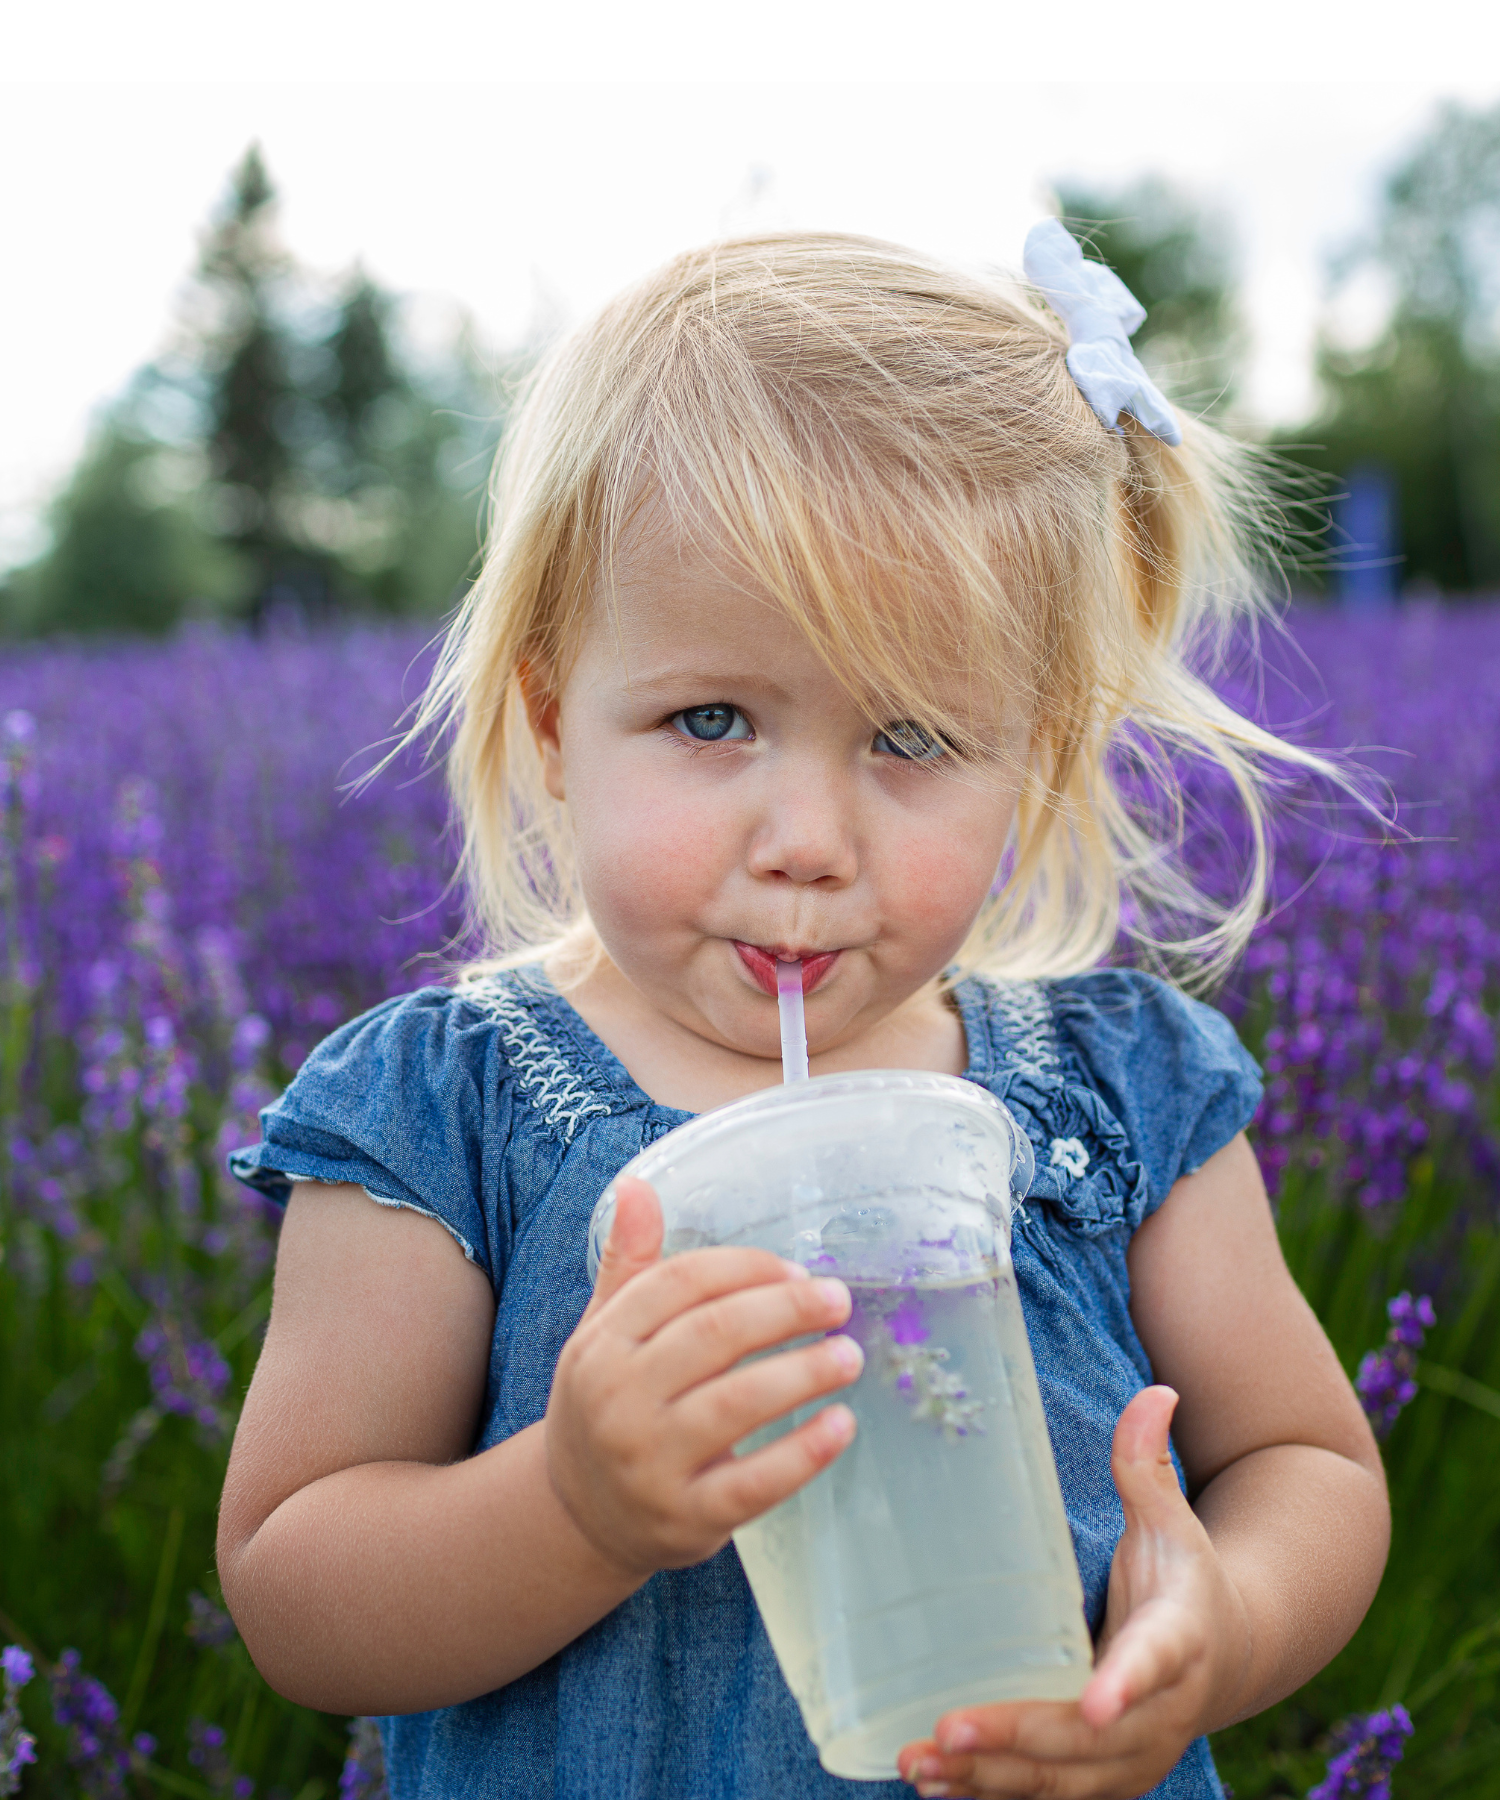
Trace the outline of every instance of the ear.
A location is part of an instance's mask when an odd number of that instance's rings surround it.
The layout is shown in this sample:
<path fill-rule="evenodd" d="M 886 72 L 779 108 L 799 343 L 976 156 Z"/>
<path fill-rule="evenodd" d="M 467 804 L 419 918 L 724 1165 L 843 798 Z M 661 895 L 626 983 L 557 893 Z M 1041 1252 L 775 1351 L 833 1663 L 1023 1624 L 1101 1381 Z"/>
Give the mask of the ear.
<path fill-rule="evenodd" d="M 541 760 L 544 785 L 550 796 L 560 802 L 564 801 L 563 757 L 560 732 L 560 700 L 552 668 L 538 661 L 522 660 L 517 672 L 529 726 Z"/>

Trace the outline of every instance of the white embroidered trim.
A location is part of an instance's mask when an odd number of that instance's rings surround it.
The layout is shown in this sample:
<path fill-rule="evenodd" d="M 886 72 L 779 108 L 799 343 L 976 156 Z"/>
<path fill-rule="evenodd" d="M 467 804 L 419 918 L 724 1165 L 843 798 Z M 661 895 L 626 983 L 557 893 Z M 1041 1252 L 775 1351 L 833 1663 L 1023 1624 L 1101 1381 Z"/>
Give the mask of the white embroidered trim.
<path fill-rule="evenodd" d="M 472 1246 L 452 1224 L 439 1213 L 421 1206 L 410 1200 L 396 1198 L 377 1193 L 364 1184 L 352 1184 L 361 1186 L 363 1192 L 375 1203 L 389 1209 L 409 1210 L 439 1222 L 462 1249 L 468 1261 L 477 1265 L 477 1258 Z M 290 1170 L 278 1170 L 289 1182 L 322 1185 L 348 1185 L 330 1178 L 313 1176 Z"/>
<path fill-rule="evenodd" d="M 1089 1154 L 1078 1138 L 1052 1138 L 1051 1143 L 1050 1167 L 1061 1168 L 1074 1178 L 1083 1178 L 1088 1168 L 1090 1159 Z"/>
<path fill-rule="evenodd" d="M 608 1115 L 612 1110 L 609 1103 L 587 1087 L 504 981 L 494 977 L 470 983 L 458 990 L 459 995 L 481 1009 L 498 1027 L 512 1069 L 533 1103 L 551 1129 L 569 1143 L 587 1117 Z"/>
<path fill-rule="evenodd" d="M 1056 1041 L 1050 1005 L 1040 983 L 1034 981 L 994 980 L 994 1007 L 1003 1027 L 1005 1061 L 1026 1073 L 1036 1076 L 1059 1066 L 1060 1059 L 1054 1047 Z"/>

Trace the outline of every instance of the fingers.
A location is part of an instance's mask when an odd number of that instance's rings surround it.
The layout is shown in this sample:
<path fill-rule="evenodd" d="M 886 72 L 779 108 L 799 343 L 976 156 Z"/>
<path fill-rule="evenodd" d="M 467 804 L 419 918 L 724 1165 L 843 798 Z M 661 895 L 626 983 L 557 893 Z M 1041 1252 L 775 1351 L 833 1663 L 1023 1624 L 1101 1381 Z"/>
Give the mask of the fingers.
<path fill-rule="evenodd" d="M 725 1535 L 784 1500 L 828 1466 L 851 1443 L 856 1431 L 855 1417 L 848 1407 L 837 1405 L 823 1409 L 816 1417 L 769 1445 L 742 1457 L 730 1457 L 703 1472 L 694 1483 L 696 1505 Z"/>
<path fill-rule="evenodd" d="M 664 1226 L 659 1202 L 649 1184 L 635 1178 L 622 1178 L 615 1183 L 615 1208 L 610 1232 L 600 1259 L 594 1294 L 585 1317 L 601 1308 L 625 1283 L 660 1260 Z"/>
<path fill-rule="evenodd" d="M 1202 1629 L 1171 1601 L 1149 1601 L 1132 1614 L 1114 1638 L 1079 1701 L 1080 1714 L 1094 1729 L 1106 1729 L 1156 1694 L 1178 1683 L 1207 1647 Z"/>
<path fill-rule="evenodd" d="M 1179 1396 L 1171 1388 L 1159 1385 L 1144 1389 L 1133 1397 L 1120 1416 L 1113 1438 L 1111 1464 L 1113 1477 L 1125 1511 L 1126 1529 L 1156 1529 L 1176 1523 L 1184 1512 L 1190 1512 L 1171 1458 L 1169 1429 Z"/>
<path fill-rule="evenodd" d="M 662 1210 L 647 1183 L 621 1179 L 593 1299 L 559 1359 L 548 1406 L 546 1445 L 552 1486 L 585 1535 L 624 1568 L 658 1568 L 700 1561 L 719 1547 L 736 1527 L 782 1500 L 829 1464 L 854 1436 L 854 1417 L 846 1407 L 830 1407 L 754 1454 L 739 1459 L 728 1452 L 757 1429 L 846 1386 L 859 1376 L 864 1356 L 853 1339 L 829 1336 L 851 1313 L 850 1295 L 842 1282 L 810 1279 L 805 1269 L 759 1249 L 713 1248 L 662 1258 Z M 814 1341 L 778 1354 L 761 1354 L 798 1337 Z"/>
<path fill-rule="evenodd" d="M 927 1747 L 947 1756 L 1011 1754 L 1023 1759 L 1054 1761 L 1088 1759 L 1112 1751 L 1118 1754 L 1129 1748 L 1129 1738 L 1108 1737 L 1081 1717 L 1077 1702 L 1020 1701 L 959 1709 L 940 1718 L 934 1730 L 933 1743 Z"/>
<path fill-rule="evenodd" d="M 1110 1602 L 1098 1665 L 1079 1703 L 1085 1719 L 1103 1729 L 1151 1694 L 1179 1680 L 1203 1648 L 1202 1618 L 1166 1597 L 1172 1592 L 1180 1596 L 1194 1564 L 1207 1546 L 1203 1528 L 1184 1496 L 1171 1457 L 1169 1432 L 1178 1397 L 1172 1389 L 1156 1385 L 1135 1395 L 1118 1420 L 1112 1447 L 1112 1471 L 1126 1523 L 1112 1568 Z"/>
<path fill-rule="evenodd" d="M 904 1746 L 898 1757 L 899 1772 L 923 1794 L 1077 1797 L 1135 1794 L 1150 1788 L 1172 1767 L 1186 1742 L 1155 1706 L 1144 1708 L 1105 1732 L 1088 1724 L 1074 1703 L 1019 1702 L 960 1710 L 939 1720 L 933 1739 Z"/>
<path fill-rule="evenodd" d="M 641 1372 L 671 1398 L 733 1366 L 742 1359 L 797 1338 L 828 1332 L 845 1323 L 852 1309 L 848 1287 L 834 1278 L 809 1280 L 773 1280 L 691 1306 L 662 1325 L 639 1352 Z"/>
<path fill-rule="evenodd" d="M 796 1350 L 774 1353 L 698 1386 L 679 1398 L 675 1410 L 677 1426 L 692 1468 L 702 1468 L 755 1431 L 813 1401 L 851 1384 L 863 1370 L 864 1354 L 856 1341 L 839 1335 Z"/>
<path fill-rule="evenodd" d="M 1075 1704 L 1023 1702 L 965 1709 L 940 1719 L 931 1740 L 904 1747 L 898 1757 L 898 1770 L 923 1793 L 976 1794 L 1012 1796 L 1094 1794 L 1110 1791 L 1099 1780 L 1129 1752 L 1124 1745 L 1107 1746 L 1080 1718 Z"/>
<path fill-rule="evenodd" d="M 764 1250 L 714 1247 L 670 1255 L 647 1270 L 638 1272 L 611 1297 L 606 1307 L 610 1331 L 638 1343 L 646 1341 L 671 1320 L 692 1308 L 747 1288 L 761 1285 L 807 1283 L 807 1271 Z"/>

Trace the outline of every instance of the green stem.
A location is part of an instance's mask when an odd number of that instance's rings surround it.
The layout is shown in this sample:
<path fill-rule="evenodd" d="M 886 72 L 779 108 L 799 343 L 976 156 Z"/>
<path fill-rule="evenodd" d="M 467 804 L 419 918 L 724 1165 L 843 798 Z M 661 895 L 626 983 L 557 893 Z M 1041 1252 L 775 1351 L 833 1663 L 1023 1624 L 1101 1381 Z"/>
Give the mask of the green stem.
<path fill-rule="evenodd" d="M 250 1738 L 260 1691 L 260 1682 L 250 1684 L 246 1692 L 231 1748 L 230 1759 L 232 1766 L 239 1767 L 243 1765 Z"/>
<path fill-rule="evenodd" d="M 1460 1640 L 1443 1666 L 1412 1695 L 1408 1703 L 1409 1710 L 1415 1712 L 1427 1704 L 1455 1680 L 1474 1669 L 1489 1666 L 1478 1661 L 1475 1653 L 1500 1637 L 1500 1618 L 1468 1634 Z"/>
<path fill-rule="evenodd" d="M 1379 1706 L 1388 1707 L 1397 1702 L 1407 1690 L 1434 1621 L 1433 1584 L 1429 1582 L 1420 1587 L 1414 1600 L 1407 1629 L 1403 1632 L 1398 1649 L 1380 1692 Z"/>
<path fill-rule="evenodd" d="M 191 1800 L 212 1800 L 212 1791 L 205 1785 L 177 1774 L 150 1761 L 137 1765 L 153 1785 L 171 1793 L 187 1796 Z"/>
<path fill-rule="evenodd" d="M 227 1353 L 249 1335 L 269 1312 L 272 1292 L 271 1285 L 267 1284 L 218 1335 L 215 1341 L 220 1350 Z"/>
<path fill-rule="evenodd" d="M 1424 1361 L 1418 1364 L 1417 1377 L 1420 1384 L 1441 1393 L 1464 1401 L 1479 1410 L 1500 1420 L 1500 1392 L 1460 1372 Z"/>
<path fill-rule="evenodd" d="M 176 1506 L 169 1515 L 151 1606 L 121 1720 L 122 1735 L 129 1739 L 155 1662 L 163 1628 L 184 1527 L 184 1509 Z"/>
<path fill-rule="evenodd" d="M 133 1330 L 139 1330 L 148 1316 L 148 1309 L 119 1271 L 110 1269 L 100 1278 L 98 1286 L 116 1303 Z"/>

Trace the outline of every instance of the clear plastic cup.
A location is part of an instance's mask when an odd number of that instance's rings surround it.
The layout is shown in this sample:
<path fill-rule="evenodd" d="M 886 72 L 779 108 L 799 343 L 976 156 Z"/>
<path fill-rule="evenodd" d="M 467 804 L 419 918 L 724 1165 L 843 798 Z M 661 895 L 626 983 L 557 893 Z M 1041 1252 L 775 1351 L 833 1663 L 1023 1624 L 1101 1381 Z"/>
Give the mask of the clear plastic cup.
<path fill-rule="evenodd" d="M 1080 1582 L 1010 1259 L 1010 1212 L 1032 1177 L 1031 1146 L 1005 1107 L 981 1088 L 950 1076 L 875 1070 L 777 1087 L 691 1121 L 646 1150 L 621 1172 L 651 1182 L 664 1210 L 666 1254 L 709 1245 L 755 1245 L 847 1282 L 854 1302 L 847 1330 L 866 1350 L 863 1375 L 841 1395 L 859 1423 L 854 1441 L 826 1471 L 733 1536 L 777 1657 L 824 1767 L 835 1775 L 876 1780 L 896 1774 L 895 1753 L 953 1707 L 1006 1699 L 1072 1699 L 1083 1691 L 1093 1663 Z M 595 1208 L 588 1247 L 591 1278 L 613 1219 L 612 1187 Z M 785 1433 L 828 1402 L 823 1400 L 781 1419 L 738 1446 L 744 1452 Z"/>

